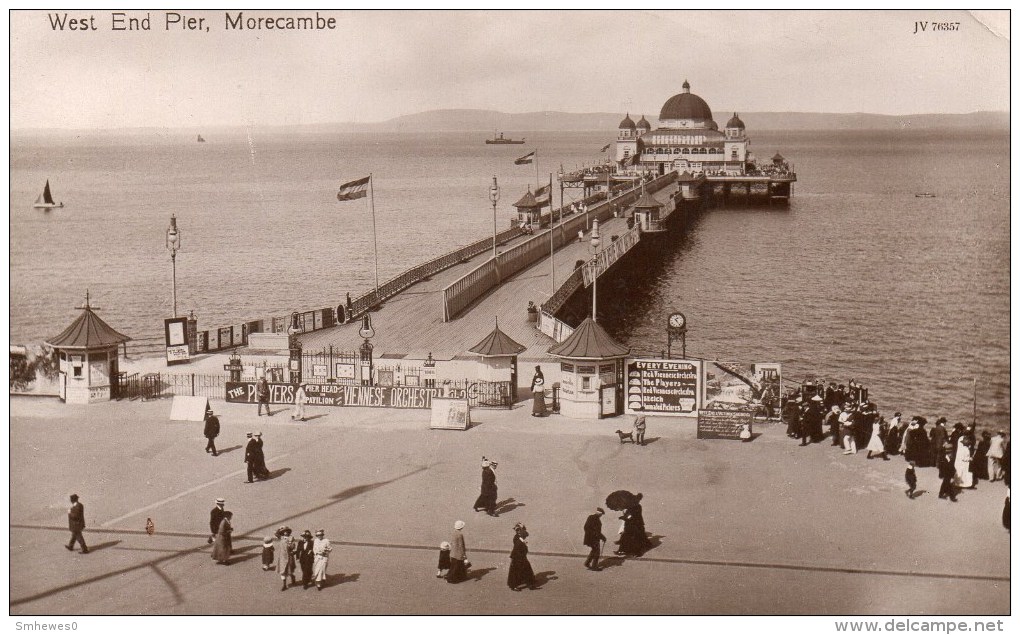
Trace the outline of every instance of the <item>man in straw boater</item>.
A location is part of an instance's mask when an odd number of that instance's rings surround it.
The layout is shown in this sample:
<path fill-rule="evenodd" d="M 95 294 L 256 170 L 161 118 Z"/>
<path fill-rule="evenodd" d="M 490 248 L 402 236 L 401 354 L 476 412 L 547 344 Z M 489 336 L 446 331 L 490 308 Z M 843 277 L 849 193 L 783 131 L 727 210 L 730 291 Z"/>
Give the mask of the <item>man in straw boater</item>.
<path fill-rule="evenodd" d="M 207 541 L 207 544 L 212 544 L 218 531 L 225 512 L 225 498 L 217 498 L 215 501 L 215 505 L 210 512 L 209 526 L 210 530 L 210 535 Z"/>
<path fill-rule="evenodd" d="M 215 438 L 220 434 L 220 424 L 211 407 L 207 407 L 205 415 L 204 436 L 208 439 L 206 448 L 205 449 L 206 453 L 212 453 L 213 456 L 219 456 L 215 444 Z"/>

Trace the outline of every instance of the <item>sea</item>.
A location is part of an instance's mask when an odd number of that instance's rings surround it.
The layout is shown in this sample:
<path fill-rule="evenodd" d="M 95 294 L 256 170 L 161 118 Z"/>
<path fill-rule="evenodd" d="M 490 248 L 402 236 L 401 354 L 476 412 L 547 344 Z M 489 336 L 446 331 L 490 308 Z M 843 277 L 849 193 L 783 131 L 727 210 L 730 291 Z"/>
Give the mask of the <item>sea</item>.
<path fill-rule="evenodd" d="M 515 215 L 512 204 L 559 171 L 598 163 L 616 131 L 507 133 L 527 140 L 525 145 L 484 145 L 485 133 L 303 133 L 253 130 L 203 133 L 204 144 L 193 133 L 173 130 L 81 133 L 12 133 L 10 152 L 10 342 L 33 346 L 61 332 L 77 315 L 86 295 L 112 327 L 140 341 L 161 337 L 164 318 L 172 314 L 172 263 L 165 236 L 173 214 L 182 233 L 176 268 L 178 313 L 195 312 L 201 330 L 338 304 L 349 291 L 354 298 L 381 282 L 419 263 L 508 227 Z M 701 213 L 652 268 L 617 297 L 599 299 L 600 324 L 639 353 L 664 350 L 666 316 L 680 310 L 688 319 L 687 354 L 692 357 L 747 363 L 781 362 L 786 382 L 816 379 L 863 384 L 883 411 L 970 422 L 975 408 L 980 426 L 1009 427 L 1010 402 L 1010 160 L 1008 130 L 920 130 L 756 131 L 751 127 L 752 152 L 764 159 L 779 151 L 796 169 L 798 180 L 789 206 L 766 207 L 734 201 Z M 369 199 L 337 202 L 340 183 L 373 175 L 374 211 Z M 44 212 L 31 208 L 47 179 L 61 208 Z M 488 192 L 495 176 L 501 191 L 494 216 Z M 513 159 L 537 150 L 534 164 L 517 166 Z M 566 190 L 566 202 L 580 198 L 579 190 Z"/>

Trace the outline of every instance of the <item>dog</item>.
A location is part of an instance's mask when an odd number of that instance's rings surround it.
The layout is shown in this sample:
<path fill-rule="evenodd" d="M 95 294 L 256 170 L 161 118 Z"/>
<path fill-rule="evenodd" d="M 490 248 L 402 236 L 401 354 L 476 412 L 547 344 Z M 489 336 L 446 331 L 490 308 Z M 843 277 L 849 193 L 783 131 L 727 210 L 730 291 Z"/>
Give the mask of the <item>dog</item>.
<path fill-rule="evenodd" d="M 623 432 L 620 430 L 615 430 L 616 433 L 619 437 L 621 445 L 628 440 L 632 443 L 635 443 L 633 436 L 633 432 Z"/>

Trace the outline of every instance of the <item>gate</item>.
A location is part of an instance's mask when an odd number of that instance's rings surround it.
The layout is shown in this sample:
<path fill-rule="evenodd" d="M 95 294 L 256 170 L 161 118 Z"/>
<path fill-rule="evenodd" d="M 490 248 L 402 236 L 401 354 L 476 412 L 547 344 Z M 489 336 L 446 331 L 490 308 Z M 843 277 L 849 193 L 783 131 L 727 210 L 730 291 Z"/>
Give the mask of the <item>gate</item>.
<path fill-rule="evenodd" d="M 510 409 L 513 405 L 513 400 L 510 381 L 499 381 L 495 382 L 481 381 L 475 381 L 468 386 L 467 395 L 469 406 L 473 408 L 489 408 L 493 409 L 500 408 Z"/>
<path fill-rule="evenodd" d="M 127 372 L 120 372 L 115 375 L 111 384 L 111 397 L 117 400 L 138 398 L 141 391 L 139 373 L 128 374 Z"/>
<path fill-rule="evenodd" d="M 312 384 L 360 385 L 356 377 L 358 361 L 358 356 L 356 352 L 334 350 L 331 345 L 329 348 L 316 353 L 302 351 L 301 365 L 302 369 L 302 380 Z"/>

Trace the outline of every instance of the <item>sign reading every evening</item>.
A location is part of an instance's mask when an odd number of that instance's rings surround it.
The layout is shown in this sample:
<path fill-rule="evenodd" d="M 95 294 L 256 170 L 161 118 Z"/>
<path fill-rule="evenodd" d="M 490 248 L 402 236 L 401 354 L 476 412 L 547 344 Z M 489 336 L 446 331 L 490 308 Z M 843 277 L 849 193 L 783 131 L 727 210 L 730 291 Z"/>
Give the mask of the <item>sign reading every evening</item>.
<path fill-rule="evenodd" d="M 696 412 L 699 404 L 701 377 L 701 362 L 686 360 L 640 359 L 628 361 L 626 388 L 627 392 L 627 412 L 633 414 L 690 414 Z"/>

